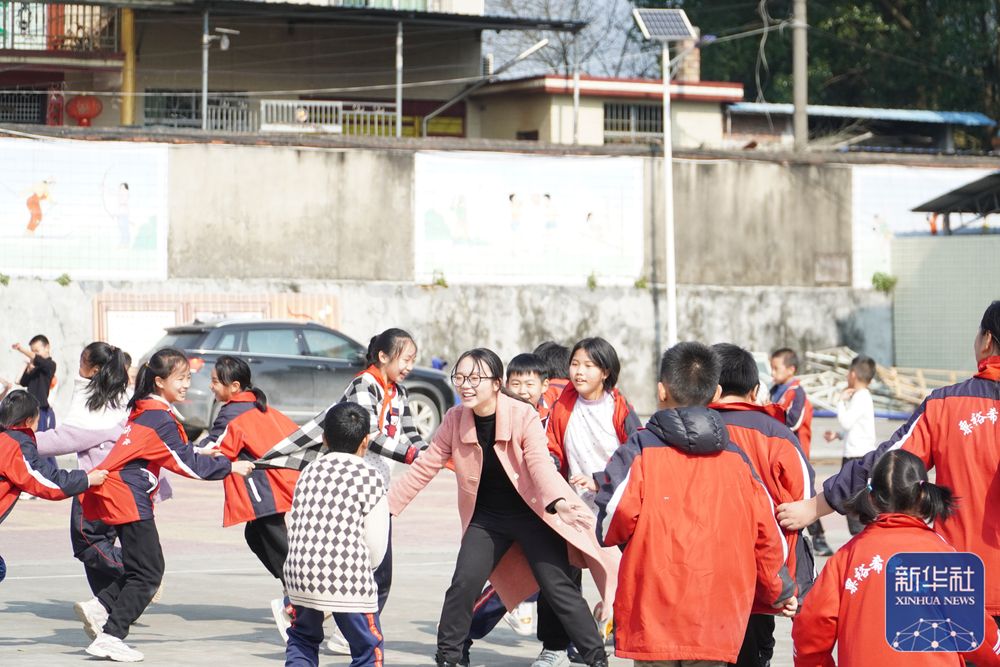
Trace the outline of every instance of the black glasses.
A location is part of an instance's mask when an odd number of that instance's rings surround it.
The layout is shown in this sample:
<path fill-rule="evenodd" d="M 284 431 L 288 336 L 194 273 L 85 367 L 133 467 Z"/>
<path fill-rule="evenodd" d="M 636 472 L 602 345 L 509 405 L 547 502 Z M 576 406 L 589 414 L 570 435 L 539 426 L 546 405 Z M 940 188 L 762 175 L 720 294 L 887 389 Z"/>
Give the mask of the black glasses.
<path fill-rule="evenodd" d="M 460 388 L 467 382 L 471 388 L 477 388 L 483 380 L 496 379 L 492 376 L 481 376 L 477 374 L 467 375 L 455 373 L 451 377 L 451 381 L 456 388 Z"/>

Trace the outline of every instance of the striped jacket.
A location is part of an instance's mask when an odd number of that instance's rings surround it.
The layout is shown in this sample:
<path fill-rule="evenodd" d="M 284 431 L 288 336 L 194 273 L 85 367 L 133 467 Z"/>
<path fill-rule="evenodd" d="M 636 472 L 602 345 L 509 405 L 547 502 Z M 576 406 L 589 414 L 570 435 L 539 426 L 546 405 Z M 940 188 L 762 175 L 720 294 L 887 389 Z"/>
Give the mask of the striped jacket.
<path fill-rule="evenodd" d="M 824 497 L 832 507 L 843 513 L 845 502 L 866 486 L 875 463 L 887 451 L 901 448 L 921 458 L 927 468 L 936 469 L 936 483 L 949 487 L 961 501 L 953 517 L 935 522 L 935 530 L 959 550 L 977 554 L 984 562 L 987 572 L 1000 572 L 1000 548 L 997 537 L 1000 533 L 998 470 L 1000 463 L 1000 355 L 983 360 L 977 375 L 961 383 L 934 390 L 923 402 L 906 423 L 890 439 L 862 458 L 847 463 L 838 474 L 824 482 Z M 992 615 L 1000 615 L 1000 576 L 991 576 L 986 581 L 986 609 Z"/>
<path fill-rule="evenodd" d="M 378 370 L 370 367 L 353 379 L 337 403 L 350 402 L 365 408 L 370 416 L 370 432 L 371 438 L 365 459 L 368 464 L 378 471 L 388 486 L 390 474 L 385 458 L 408 464 L 413 462 L 419 451 L 427 446 L 416 429 L 409 406 L 406 390 L 401 385 L 384 383 Z M 324 410 L 296 431 L 278 442 L 257 462 L 260 467 L 302 469 L 322 454 L 323 424 L 327 410 Z"/>
<path fill-rule="evenodd" d="M 769 393 L 772 403 L 779 405 L 785 412 L 785 423 L 796 435 L 807 460 L 810 456 L 813 413 L 813 407 L 800 383 L 799 379 L 793 378 L 789 382 L 774 386 Z"/>
<path fill-rule="evenodd" d="M 124 432 L 102 463 L 96 467 L 110 471 L 103 485 L 89 489 L 81 498 L 85 518 L 89 520 L 100 519 L 111 526 L 154 518 L 152 497 L 159 486 L 159 474 L 162 468 L 190 478 L 205 480 L 221 480 L 231 473 L 231 462 L 224 457 L 205 456 L 195 452 L 180 424 L 165 401 L 157 398 L 149 398 L 138 401 L 131 413 Z"/>
<path fill-rule="evenodd" d="M 212 443 L 231 461 L 242 459 L 252 461 L 265 453 L 273 441 L 294 432 L 298 427 L 290 418 L 270 406 L 263 412 L 256 408 L 254 394 L 248 391 L 235 394 L 221 409 L 203 445 Z M 287 512 L 291 507 L 293 492 L 300 472 L 286 469 L 254 470 L 246 479 L 232 474 L 224 479 L 225 500 L 223 522 L 226 527 L 268 516 Z"/>
<path fill-rule="evenodd" d="M 89 485 L 86 471 L 80 470 L 71 471 L 59 469 L 38 454 L 34 439 L 34 433 L 29 429 L 11 429 L 0 433 L 0 524 L 4 521 L 12 510 L 22 491 L 38 497 L 50 500 L 61 500 L 85 491 Z"/>

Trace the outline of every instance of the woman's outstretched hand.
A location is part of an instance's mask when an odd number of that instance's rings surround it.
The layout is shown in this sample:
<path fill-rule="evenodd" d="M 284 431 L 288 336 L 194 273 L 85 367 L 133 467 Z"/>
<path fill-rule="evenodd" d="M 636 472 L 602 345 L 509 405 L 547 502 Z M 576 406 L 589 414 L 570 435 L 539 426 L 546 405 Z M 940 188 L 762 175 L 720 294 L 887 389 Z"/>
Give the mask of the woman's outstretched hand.
<path fill-rule="evenodd" d="M 570 502 L 565 499 L 561 499 L 556 503 L 555 508 L 556 513 L 562 521 L 574 529 L 582 532 L 593 529 L 595 518 L 589 507 L 577 501 Z"/>

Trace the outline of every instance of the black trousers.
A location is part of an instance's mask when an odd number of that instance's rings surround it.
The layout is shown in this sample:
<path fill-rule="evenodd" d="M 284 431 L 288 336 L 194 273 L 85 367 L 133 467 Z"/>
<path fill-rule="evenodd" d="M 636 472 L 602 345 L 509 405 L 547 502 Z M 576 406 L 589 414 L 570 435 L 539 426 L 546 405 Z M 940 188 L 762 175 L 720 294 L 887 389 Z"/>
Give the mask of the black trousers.
<path fill-rule="evenodd" d="M 544 594 L 539 594 L 537 606 L 537 639 L 543 643 L 543 648 L 556 651 L 566 651 L 571 643 L 570 637 L 552 606 Z M 582 570 L 571 566 L 572 576 L 576 589 L 582 593 Z"/>
<path fill-rule="evenodd" d="M 121 548 L 114 545 L 117 538 L 117 528 L 98 520 L 90 521 L 84 518 L 81 504 L 76 496 L 72 500 L 70 520 L 70 538 L 74 556 L 83 563 L 89 586 L 95 595 L 115 581 L 124 572 Z"/>
<path fill-rule="evenodd" d="M 864 525 L 860 520 L 856 514 L 848 513 L 846 517 L 850 534 L 853 536 L 859 534 L 864 529 Z M 856 460 L 863 457 L 844 457 L 842 460 L 842 467 L 848 463 L 848 462 Z"/>
<path fill-rule="evenodd" d="M 825 530 L 821 522 L 818 518 L 816 521 L 808 525 L 808 531 L 810 535 L 814 538 L 819 537 L 825 537 Z"/>
<path fill-rule="evenodd" d="M 117 530 L 122 544 L 123 574 L 98 594 L 98 598 L 109 613 L 109 618 L 104 627 L 104 633 L 123 639 L 128 635 L 130 627 L 141 615 L 152 599 L 162 580 L 165 564 L 154 519 L 149 519 L 118 525 Z"/>
<path fill-rule="evenodd" d="M 520 545 L 544 595 L 584 659 L 589 664 L 606 655 L 596 624 L 585 601 L 574 582 L 565 541 L 534 514 L 495 515 L 477 511 L 463 537 L 451 585 L 446 593 L 438 631 L 438 656 L 449 662 L 461 662 L 463 646 L 469 633 L 474 604 L 493 569 L 514 543 Z"/>
<path fill-rule="evenodd" d="M 773 656 L 775 645 L 774 635 L 775 625 L 775 616 L 766 614 L 751 614 L 741 649 L 735 667 L 766 667 Z"/>
<path fill-rule="evenodd" d="M 250 521 L 245 524 L 244 534 L 246 542 L 251 550 L 258 558 L 268 571 L 284 585 L 284 578 L 283 569 L 288 550 L 287 530 L 283 513 L 263 517 Z"/>

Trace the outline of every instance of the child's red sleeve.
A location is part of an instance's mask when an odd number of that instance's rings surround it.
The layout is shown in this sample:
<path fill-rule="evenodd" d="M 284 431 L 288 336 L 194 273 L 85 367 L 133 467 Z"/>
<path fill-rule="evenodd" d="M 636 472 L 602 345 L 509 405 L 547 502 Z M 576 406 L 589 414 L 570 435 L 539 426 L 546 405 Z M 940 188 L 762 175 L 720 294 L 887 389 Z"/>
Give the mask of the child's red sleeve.
<path fill-rule="evenodd" d="M 795 667 L 835 667 L 832 654 L 838 635 L 840 596 L 843 585 L 843 563 L 846 559 L 845 552 L 839 552 L 827 561 L 815 583 L 804 600 L 800 612 L 793 621 L 792 631 L 794 663 Z"/>

